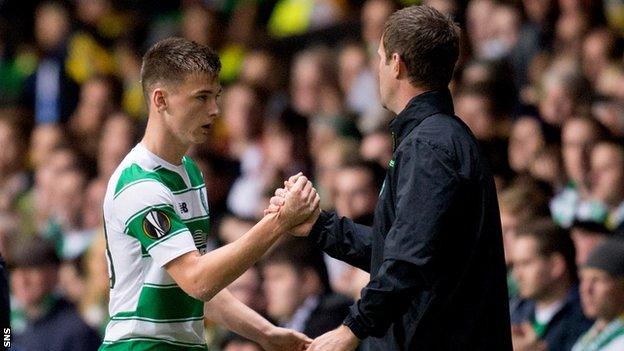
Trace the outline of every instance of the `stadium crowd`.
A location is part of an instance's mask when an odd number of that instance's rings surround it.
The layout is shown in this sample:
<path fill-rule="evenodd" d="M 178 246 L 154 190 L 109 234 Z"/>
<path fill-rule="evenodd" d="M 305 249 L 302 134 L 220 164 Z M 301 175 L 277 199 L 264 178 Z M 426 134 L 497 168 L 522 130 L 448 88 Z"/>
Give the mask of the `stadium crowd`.
<path fill-rule="evenodd" d="M 141 54 L 158 40 L 176 35 L 216 48 L 222 60 L 222 116 L 213 127 L 211 141 L 191 151 L 206 180 L 211 220 L 210 245 L 214 248 L 234 240 L 253 226 L 284 179 L 300 171 L 312 179 L 321 196 L 321 207 L 369 225 L 394 146 L 387 124 L 393 117 L 380 105 L 377 85 L 378 47 L 386 18 L 396 9 L 411 3 L 427 4 L 453 17 L 463 28 L 461 56 L 450 87 L 457 112 L 480 142 L 496 178 L 506 255 L 514 350 L 624 350 L 624 204 L 624 0 L 408 0 L 402 3 L 391 0 L 160 1 L 98 0 L 52 1 L 0 1 L 0 253 L 10 268 L 12 347 L 16 350 L 97 350 L 107 322 L 109 281 L 101 206 L 110 174 L 138 140 L 146 123 L 140 76 Z M 277 323 L 315 337 L 340 325 L 350 306 L 368 280 L 367 273 L 326 256 L 302 238 L 281 241 L 259 264 L 246 272 L 228 288 L 242 301 Z M 205 321 L 210 350 L 260 350 L 259 346 Z"/>

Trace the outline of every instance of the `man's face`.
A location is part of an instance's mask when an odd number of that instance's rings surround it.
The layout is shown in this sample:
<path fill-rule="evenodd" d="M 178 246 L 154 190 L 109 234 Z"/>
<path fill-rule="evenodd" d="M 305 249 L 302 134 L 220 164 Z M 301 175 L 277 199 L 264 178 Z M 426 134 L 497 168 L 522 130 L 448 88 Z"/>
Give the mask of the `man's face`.
<path fill-rule="evenodd" d="M 202 143 L 206 141 L 209 135 L 209 131 L 215 118 L 219 115 L 220 111 L 218 104 L 218 98 L 220 97 L 221 87 L 217 79 L 213 79 L 207 74 L 192 74 L 187 76 L 184 82 L 171 89 L 171 88 L 166 89 L 164 93 L 167 103 L 164 116 L 166 126 L 171 134 L 182 144 L 189 145 Z"/>
<path fill-rule="evenodd" d="M 392 69 L 392 65 L 387 61 L 385 49 L 383 43 L 383 39 L 381 38 L 380 43 L 378 50 L 379 60 L 378 75 L 379 73 L 379 86 L 381 103 L 384 108 L 388 109 L 388 105 L 391 99 L 392 95 L 392 85 L 393 87 L 392 81 L 394 78 Z"/>
<path fill-rule="evenodd" d="M 592 129 L 587 126 L 583 121 L 573 120 L 568 123 L 563 127 L 562 134 L 562 153 L 565 169 L 568 176 L 575 182 L 585 182 L 585 177 L 587 176 L 589 155 L 590 151 L 595 139 Z"/>
<path fill-rule="evenodd" d="M 624 187 L 624 156 L 617 147 L 607 144 L 599 144 L 592 150 L 591 159 L 591 180 L 592 196 L 596 199 L 611 205 L 617 205 L 621 200 L 620 196 L 622 187 Z"/>
<path fill-rule="evenodd" d="M 270 316 L 280 322 L 286 322 L 290 319 L 301 304 L 304 301 L 301 282 L 295 269 L 290 265 L 283 263 L 272 263 L 267 265 L 263 268 L 264 278 L 263 287 L 267 302 L 267 311 Z"/>
<path fill-rule="evenodd" d="M 624 304 L 624 277 L 614 278 L 604 271 L 592 268 L 583 268 L 580 272 L 580 276 L 581 284 L 580 288 L 582 305 L 585 315 L 590 318 L 597 318 L 610 319 L 622 312 L 622 307 Z"/>
<path fill-rule="evenodd" d="M 517 237 L 513 243 L 511 258 L 513 263 L 513 275 L 517 282 L 519 287 L 519 293 L 524 298 L 537 300 L 541 298 L 547 291 L 552 282 L 550 264 L 550 260 L 546 257 L 539 255 L 538 251 L 537 242 L 532 237 Z"/>
<path fill-rule="evenodd" d="M 335 207 L 338 214 L 344 216 L 351 218 L 356 218 L 373 213 L 376 203 L 378 194 L 375 192 L 371 175 L 363 169 L 358 169 L 348 168 L 339 171 L 335 181 Z"/>
<path fill-rule="evenodd" d="M 56 267 L 46 266 L 41 267 L 25 267 L 15 268 L 11 274 L 11 290 L 17 301 L 26 306 L 35 305 L 41 302 L 45 296 L 53 290 L 56 284 L 58 273 Z"/>

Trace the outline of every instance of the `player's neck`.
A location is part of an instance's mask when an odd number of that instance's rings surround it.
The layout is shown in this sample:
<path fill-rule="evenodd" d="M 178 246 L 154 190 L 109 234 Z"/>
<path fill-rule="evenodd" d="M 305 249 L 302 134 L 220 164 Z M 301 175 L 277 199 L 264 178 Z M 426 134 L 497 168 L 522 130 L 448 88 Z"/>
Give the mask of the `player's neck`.
<path fill-rule="evenodd" d="M 174 165 L 181 165 L 183 156 L 187 153 L 190 146 L 179 142 L 175 137 L 171 135 L 166 128 L 157 125 L 155 119 L 149 118 L 144 137 L 141 139 L 141 144 L 151 152 L 166 161 Z"/>

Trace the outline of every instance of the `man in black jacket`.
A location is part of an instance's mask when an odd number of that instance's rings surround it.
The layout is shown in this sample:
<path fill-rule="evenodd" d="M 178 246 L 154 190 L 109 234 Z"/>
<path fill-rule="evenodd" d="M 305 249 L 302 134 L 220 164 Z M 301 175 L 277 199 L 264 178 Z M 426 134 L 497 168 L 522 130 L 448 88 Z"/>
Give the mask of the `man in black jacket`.
<path fill-rule="evenodd" d="M 428 6 L 412 6 L 395 12 L 386 23 L 379 50 L 379 73 L 381 100 L 386 108 L 398 114 L 390 125 L 394 141 L 394 151 L 375 212 L 373 227 L 362 226 L 332 213 L 316 214 L 295 230 L 294 235 L 306 235 L 330 255 L 370 272 L 372 281 L 362 290 L 361 299 L 352 306 L 342 326 L 315 339 L 308 350 L 353 350 L 361 339 L 372 350 L 454 350 L 511 351 L 511 343 L 505 268 L 499 214 L 493 178 L 470 130 L 454 114 L 451 96 L 447 88 L 458 56 L 459 29 L 451 20 Z M 278 189 L 268 210 L 273 211 L 282 204 L 281 196 L 288 190 Z"/>

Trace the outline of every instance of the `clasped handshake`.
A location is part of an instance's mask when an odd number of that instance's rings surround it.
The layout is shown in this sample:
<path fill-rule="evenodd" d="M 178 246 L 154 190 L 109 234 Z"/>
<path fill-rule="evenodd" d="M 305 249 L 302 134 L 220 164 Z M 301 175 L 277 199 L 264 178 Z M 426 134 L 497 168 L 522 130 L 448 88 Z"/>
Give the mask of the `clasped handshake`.
<path fill-rule="evenodd" d="M 271 199 L 268 208 L 264 210 L 264 215 L 275 213 L 277 214 L 286 231 L 296 236 L 307 236 L 320 214 L 320 198 L 316 190 L 311 183 L 302 173 L 298 173 L 284 182 L 284 187 L 276 190 L 274 195 Z"/>

